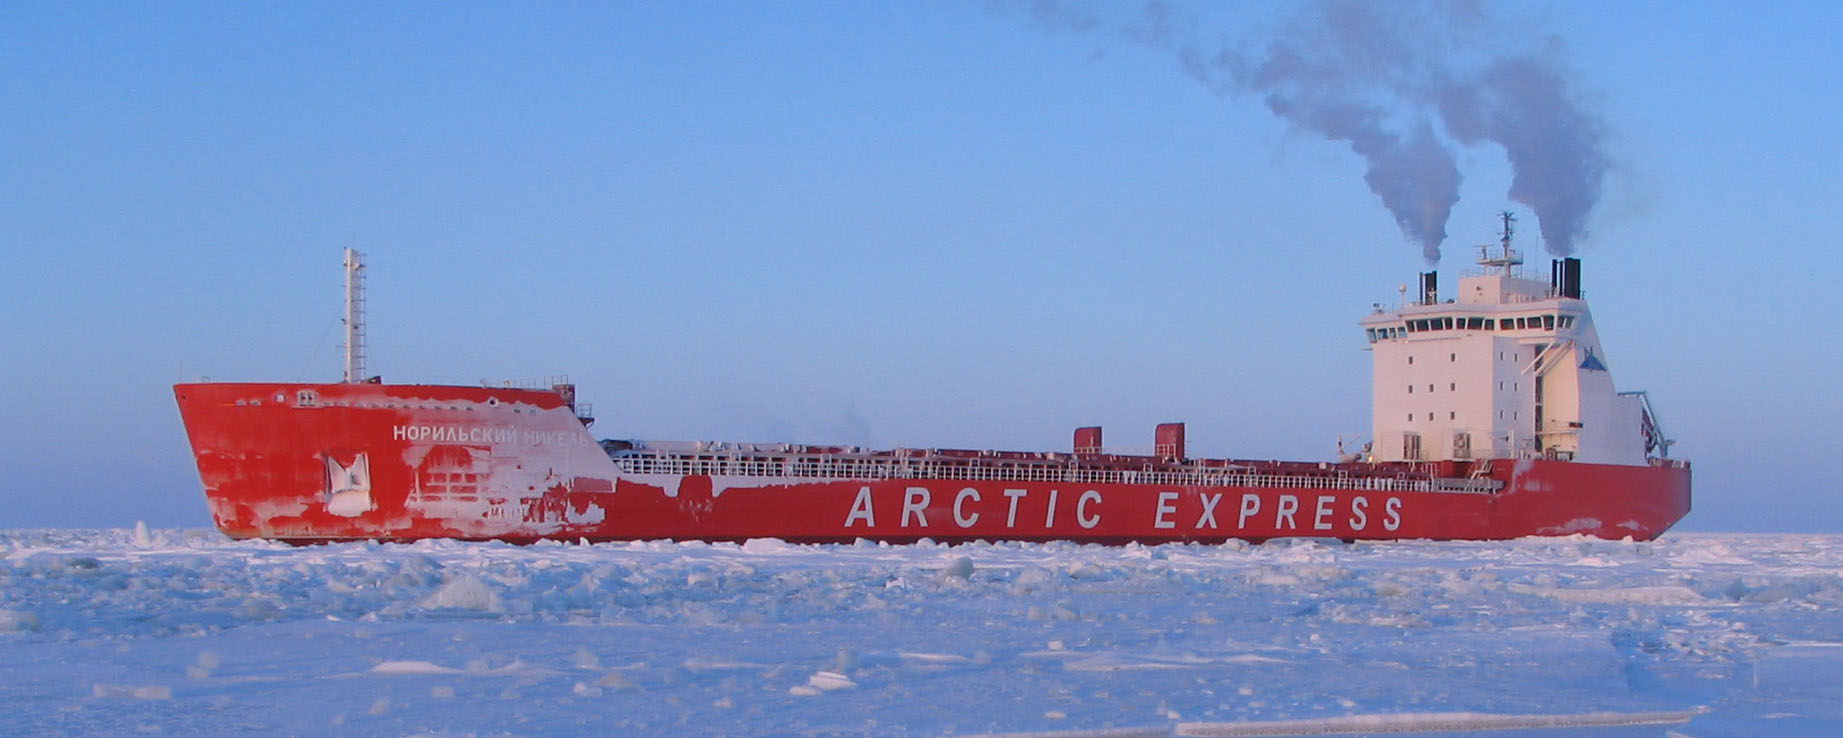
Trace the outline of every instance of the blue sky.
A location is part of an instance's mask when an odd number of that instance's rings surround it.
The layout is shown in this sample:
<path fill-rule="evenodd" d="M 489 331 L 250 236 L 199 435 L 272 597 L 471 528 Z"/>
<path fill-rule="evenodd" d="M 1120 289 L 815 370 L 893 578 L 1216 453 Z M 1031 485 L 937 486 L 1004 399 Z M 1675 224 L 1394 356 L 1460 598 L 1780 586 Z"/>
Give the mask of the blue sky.
<path fill-rule="evenodd" d="M 1187 420 L 1195 454 L 1316 460 L 1368 430 L 1368 359 L 1355 321 L 1424 265 L 1365 181 L 1360 157 L 1271 115 L 1257 94 L 1200 85 L 1170 50 L 1120 33 L 1139 5 L 1065 6 L 1099 19 L 1087 29 L 1031 18 L 1033 5 L 950 3 L 568 3 L 138 4 L 8 3 L 0 17 L 0 251 L 8 268 L 0 301 L 0 527 L 209 524 L 169 388 L 177 379 L 336 380 L 341 247 L 369 254 L 372 369 L 390 381 L 459 383 L 569 373 L 596 408 L 602 436 L 1063 449 L 1076 425 L 1103 424 L 1110 445 L 1149 445 L 1156 422 Z M 1491 21 L 1555 44 L 1580 102 L 1604 122 L 1610 171 L 1578 252 L 1610 365 L 1621 389 L 1646 389 L 1696 472 L 1694 530 L 1843 531 L 1834 471 L 1837 377 L 1843 147 L 1834 131 L 1843 111 L 1842 4 L 1566 2 L 1489 4 Z M 1457 148 L 1463 181 L 1439 268 L 1452 280 L 1504 208 L 1523 211 L 1536 258 L 1534 218 L 1511 200 L 1505 152 L 1487 144 Z M 1169 6 L 1204 45 L 1262 42 L 1310 6 Z"/>

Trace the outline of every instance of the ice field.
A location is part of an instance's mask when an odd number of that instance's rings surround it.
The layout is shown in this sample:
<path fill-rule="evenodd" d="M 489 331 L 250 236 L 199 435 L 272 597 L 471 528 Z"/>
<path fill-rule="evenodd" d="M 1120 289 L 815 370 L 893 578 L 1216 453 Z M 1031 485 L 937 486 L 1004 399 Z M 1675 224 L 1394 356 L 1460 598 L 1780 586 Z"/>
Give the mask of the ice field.
<path fill-rule="evenodd" d="M 794 546 L 771 540 L 732 545 L 655 543 L 515 546 L 440 542 L 303 547 L 226 540 L 213 531 L 0 530 L 0 735 L 609 736 L 752 735 L 795 736 L 1129 736 L 1323 734 L 1650 736 L 1843 735 L 1843 536 L 1678 534 L 1653 543 L 1537 538 L 1504 543 L 1343 544 L 1313 540 L 1225 546 L 1104 547 L 1061 544 Z"/>

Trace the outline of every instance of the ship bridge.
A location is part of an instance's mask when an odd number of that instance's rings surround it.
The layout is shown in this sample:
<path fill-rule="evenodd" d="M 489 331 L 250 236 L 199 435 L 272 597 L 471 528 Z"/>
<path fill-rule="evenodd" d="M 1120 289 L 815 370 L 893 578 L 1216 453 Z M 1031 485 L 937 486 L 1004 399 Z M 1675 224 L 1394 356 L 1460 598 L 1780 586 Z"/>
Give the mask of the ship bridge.
<path fill-rule="evenodd" d="M 1598 463 L 1641 465 L 1666 447 L 1642 393 L 1617 393 L 1582 290 L 1579 259 L 1553 259 L 1548 280 L 1541 280 L 1522 268 L 1524 258 L 1511 242 L 1513 217 L 1506 212 L 1500 244 L 1479 247 L 1478 269 L 1462 275 L 1456 294 L 1442 299 L 1436 271 L 1421 273 L 1416 294 L 1391 311 L 1380 306 L 1360 321 L 1373 356 L 1371 459 L 1378 461 L 1432 461 L 1540 457 Z"/>

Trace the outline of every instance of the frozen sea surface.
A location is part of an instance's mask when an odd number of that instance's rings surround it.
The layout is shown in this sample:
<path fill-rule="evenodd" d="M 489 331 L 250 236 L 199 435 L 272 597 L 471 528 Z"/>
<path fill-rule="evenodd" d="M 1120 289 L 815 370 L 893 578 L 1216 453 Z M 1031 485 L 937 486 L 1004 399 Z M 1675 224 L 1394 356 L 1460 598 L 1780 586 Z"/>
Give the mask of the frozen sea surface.
<path fill-rule="evenodd" d="M 1327 543 L 1113 548 L 1064 544 L 798 546 L 759 540 L 742 546 L 662 543 L 516 546 L 438 542 L 300 547 L 227 541 L 213 531 L 0 531 L 0 735 L 572 736 L 577 735 L 943 736 L 952 735 L 1136 736 L 1347 733 L 1632 736 L 1843 735 L 1843 536 L 1675 534 L 1655 543 L 1536 538 L 1504 543 Z"/>

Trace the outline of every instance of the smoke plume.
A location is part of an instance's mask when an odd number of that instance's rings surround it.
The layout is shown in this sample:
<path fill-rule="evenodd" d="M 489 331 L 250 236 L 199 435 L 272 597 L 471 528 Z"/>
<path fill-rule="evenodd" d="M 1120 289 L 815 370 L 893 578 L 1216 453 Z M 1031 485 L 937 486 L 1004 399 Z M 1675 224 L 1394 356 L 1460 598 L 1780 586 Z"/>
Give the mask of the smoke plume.
<path fill-rule="evenodd" d="M 1123 41 L 1173 53 L 1184 72 L 1221 94 L 1256 94 L 1270 111 L 1305 132 L 1348 145 L 1366 164 L 1364 181 L 1392 214 L 1405 238 L 1418 245 L 1429 263 L 1437 261 L 1462 179 L 1454 147 L 1493 143 L 1502 148 L 1514 174 L 1508 197 L 1528 207 L 1537 217 L 1546 249 L 1567 256 L 1584 236 L 1608 166 L 1602 147 L 1604 127 L 1597 115 L 1577 102 L 1555 38 L 1494 23 L 1477 0 L 1392 1 L 1318 0 L 1302 5 L 1295 18 L 1262 40 L 1205 42 L 1195 18 L 1163 0 L 1148 1 L 1130 18 L 1108 21 L 1100 7 L 1050 0 L 1020 0 L 1036 24 L 1055 31 L 1108 33 Z"/>

